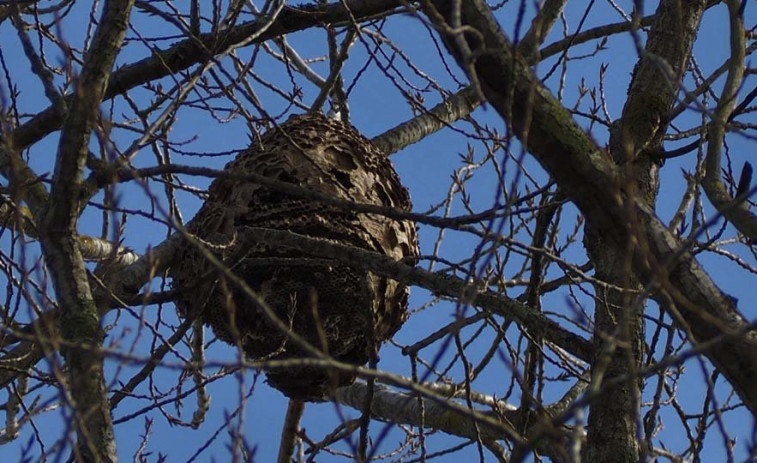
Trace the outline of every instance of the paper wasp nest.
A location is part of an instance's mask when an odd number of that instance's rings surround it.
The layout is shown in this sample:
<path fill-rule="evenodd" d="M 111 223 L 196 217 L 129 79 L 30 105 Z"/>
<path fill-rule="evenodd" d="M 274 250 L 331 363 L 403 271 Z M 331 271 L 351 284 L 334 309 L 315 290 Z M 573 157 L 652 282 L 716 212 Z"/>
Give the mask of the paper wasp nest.
<path fill-rule="evenodd" d="M 218 178 L 211 185 L 208 199 L 188 227 L 189 232 L 209 245 L 209 249 L 258 294 L 284 323 L 314 346 L 324 350 L 335 359 L 355 365 L 364 365 L 381 342 L 390 338 L 406 319 L 408 289 L 400 283 L 340 262 L 311 255 L 302 250 L 249 243 L 244 237 L 246 227 L 260 227 L 289 231 L 381 253 L 394 259 L 416 260 L 418 253 L 416 227 L 413 222 L 366 214 L 271 190 L 250 181 Z M 263 135 L 261 140 L 226 166 L 225 171 L 243 175 L 253 173 L 354 202 L 388 206 L 407 211 L 411 209 L 409 196 L 387 157 L 367 139 L 350 126 L 316 113 L 294 117 Z M 199 315 L 221 340 L 233 345 L 240 345 L 250 360 L 277 360 L 308 357 L 303 350 L 270 323 L 245 293 L 221 275 L 194 245 L 184 242 L 172 271 L 173 285 L 182 291 L 177 307 L 183 316 Z M 268 383 L 290 397 L 305 400 L 322 400 L 332 387 L 351 384 L 354 375 L 331 372 L 311 365 L 269 370 Z"/>

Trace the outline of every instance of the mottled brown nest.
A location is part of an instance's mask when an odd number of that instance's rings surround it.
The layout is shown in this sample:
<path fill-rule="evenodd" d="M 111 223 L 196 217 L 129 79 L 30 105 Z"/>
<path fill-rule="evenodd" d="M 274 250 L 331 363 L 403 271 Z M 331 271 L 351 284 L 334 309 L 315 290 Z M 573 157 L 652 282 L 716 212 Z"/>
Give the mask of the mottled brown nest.
<path fill-rule="evenodd" d="M 335 359 L 357 365 L 366 364 L 381 342 L 390 338 L 406 319 L 408 289 L 400 283 L 339 262 L 310 255 L 300 250 L 245 243 L 245 227 L 264 227 L 332 240 L 399 259 L 415 259 L 418 255 L 415 223 L 359 213 L 266 189 L 255 183 L 219 178 L 211 184 L 209 197 L 188 228 L 189 232 L 206 243 L 273 309 L 277 316 L 311 344 L 324 349 Z M 316 113 L 294 117 L 263 135 L 262 139 L 227 165 L 225 169 L 236 174 L 254 173 L 355 202 L 387 206 L 407 211 L 411 209 L 409 196 L 386 156 L 367 139 L 350 126 Z M 187 242 L 181 248 L 172 271 L 173 286 L 182 290 L 178 308 L 183 316 L 200 315 L 220 339 L 232 345 L 241 345 L 250 360 L 302 358 L 307 355 L 268 321 L 240 289 L 223 280 L 197 248 Z M 268 371 L 268 383 L 290 397 L 305 400 L 322 400 L 331 388 L 349 384 L 355 379 L 351 374 L 330 372 L 316 367 L 293 367 Z M 231 326 L 230 315 L 233 311 L 235 327 Z"/>

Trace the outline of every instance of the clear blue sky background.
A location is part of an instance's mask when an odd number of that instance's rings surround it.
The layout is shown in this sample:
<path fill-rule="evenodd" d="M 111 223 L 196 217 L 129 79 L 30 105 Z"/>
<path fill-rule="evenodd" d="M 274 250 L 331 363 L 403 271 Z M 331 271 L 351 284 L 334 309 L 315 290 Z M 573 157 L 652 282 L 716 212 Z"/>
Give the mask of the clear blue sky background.
<path fill-rule="evenodd" d="M 447 129 L 391 157 L 411 193 L 416 211 L 423 212 L 446 196 L 451 173 L 463 166 L 457 154 L 466 152 L 469 140 Z M 149 461 L 154 461 L 158 452 L 169 454 L 169 461 L 184 461 L 207 442 L 239 403 L 240 383 L 229 378 L 211 384 L 212 407 L 207 422 L 197 431 L 171 425 L 157 410 L 145 415 L 153 419 Z M 609 63 L 605 92 L 611 117 L 618 117 L 624 103 L 630 75 L 637 58 L 630 34 L 611 36 L 606 50 L 587 60 L 572 62 L 564 82 L 564 99 L 568 107 L 575 102 L 582 77 L 590 88 L 598 79 L 600 63 Z M 372 65 L 363 75 L 350 98 L 352 123 L 370 138 L 413 116 L 403 97 L 382 72 Z M 258 381 L 242 420 L 246 441 L 257 446 L 257 462 L 274 460 L 286 404 L 280 393 L 265 386 L 262 377 L 249 370 L 243 377 L 246 388 Z M 185 148 L 196 152 L 217 152 L 244 148 L 249 141 L 246 125 L 240 118 L 221 125 L 200 111 L 181 111 L 171 137 L 191 141 Z M 447 89 L 454 90 L 427 32 L 415 17 L 389 17 L 383 30 L 419 67 L 436 78 Z M 755 318 L 754 276 L 741 271 L 733 263 L 709 254 L 699 258 L 724 291 L 738 298 L 741 310 L 750 320 Z M 728 49 L 726 8 L 721 5 L 708 12 L 694 53 L 705 75 L 721 65 Z M 455 305 L 441 302 L 431 309 L 414 315 L 395 338 L 401 346 L 421 338 L 454 319 Z M 668 161 L 663 170 L 663 186 L 658 203 L 658 214 L 668 220 L 678 204 L 683 186 L 680 169 L 692 170 L 694 163 L 692 155 Z M 565 16 L 572 34 L 588 4 L 593 5 L 583 29 L 623 20 L 606 0 L 570 2 Z M 167 229 L 135 216 L 127 221 L 124 243 L 140 253 L 165 239 Z M 322 437 L 341 421 L 333 404 L 309 405 L 303 424 L 311 436 Z M 0 25 L 0 45 L 6 64 L 17 78 L 30 67 L 22 53 L 14 30 L 8 22 Z M 151 337 L 138 331 L 129 316 L 124 315 L 107 340 L 128 346 L 138 338 L 136 355 L 147 356 Z M 145 419 L 139 418 L 116 427 L 121 459 L 130 460 L 140 442 Z M 310 30 L 287 37 L 303 57 L 323 56 L 326 44 L 323 30 Z M 18 81 L 22 109 L 30 114 L 48 106 L 37 80 L 28 73 L 26 78 Z M 37 172 L 52 172 L 58 133 L 33 146 L 29 162 Z M 88 22 L 88 5 L 80 1 L 61 28 L 67 41 L 80 44 Z M 468 191 L 480 211 L 490 207 L 497 185 L 492 174 L 480 173 Z M 448 232 L 440 254 L 455 261 L 470 256 L 477 242 L 459 233 Z M 745 455 L 743 446 L 754 424 L 747 413 L 737 411 L 726 416 L 727 427 L 737 436 L 736 455 Z M 473 384 L 482 392 L 500 391 L 509 378 L 507 366 L 502 364 Z M 410 363 L 392 346 L 383 349 L 381 368 L 408 375 Z M 129 185 L 118 188 L 122 207 L 143 210 L 148 199 L 143 190 Z M 58 436 L 67 419 L 55 410 L 35 421 L 42 436 Z M 701 402 L 703 374 L 694 372 L 678 395 L 683 404 Z M 755 142 L 733 135 L 729 140 L 737 173 L 743 160 L 751 157 Z M 227 461 L 229 438 L 224 428 L 197 461 L 206 461 L 211 454 L 219 461 Z M 264 57 L 253 70 L 286 88 L 284 68 Z M 138 30 L 147 36 L 174 34 L 164 23 L 139 13 Z M 365 46 L 356 44 L 344 73 L 349 84 L 366 60 Z M 661 415 L 669 427 L 662 432 L 667 444 L 687 445 L 673 416 Z M 14 461 L 33 434 L 28 426 L 17 443 L 0 448 L 4 461 Z M 544 309 L 569 314 L 567 294 L 559 292 L 543 298 Z M 202 158 L 174 155 L 174 162 L 221 168 L 229 158 Z M 83 217 L 81 232 L 99 236 L 102 217 L 94 208 Z M 517 1 L 497 12 L 508 35 L 514 37 Z M 149 55 L 142 44 L 130 43 L 118 59 L 121 66 Z M 115 361 L 109 363 L 110 379 L 126 382 L 141 365 L 121 366 Z M 268 113 L 276 114 L 284 107 L 281 98 L 256 87 Z M 504 124 L 494 111 L 483 107 L 475 113 L 477 120 L 504 131 Z M 216 344 L 208 352 L 208 360 L 227 361 L 237 354 L 232 349 Z M 179 194 L 186 221 L 191 218 L 201 203 L 189 194 Z M 421 228 L 422 253 L 430 255 L 439 230 Z M 116 409 L 116 420 L 135 411 L 146 403 L 127 399 Z M 176 384 L 177 369 L 164 369 L 154 376 L 163 379 L 162 390 Z M 722 437 L 713 432 L 707 443 L 714 458 L 722 457 Z M 474 445 L 461 454 L 436 460 L 454 462 L 478 458 Z M 429 299 L 427 291 L 414 289 L 410 308 L 417 308 Z M 113 106 L 117 121 L 133 114 L 120 98 Z M 146 148 L 136 161 L 137 166 L 154 166 L 154 158 Z M 543 179 L 544 173 L 528 155 L 524 163 L 531 174 Z M 121 130 L 115 137 L 121 149 L 132 143 L 133 135 Z M 442 434 L 429 437 L 429 448 L 439 447 L 434 442 L 452 443 L 458 441 Z M 586 261 L 579 246 L 563 258 L 579 264 Z M 401 434 L 392 432 L 378 451 L 393 449 Z M 308 82 L 298 79 L 305 89 L 305 103 L 310 103 L 317 93 Z M 595 42 L 571 50 L 571 57 L 594 51 Z M 183 418 L 191 419 L 195 399 L 187 398 Z M 155 320 L 156 307 L 138 308 L 148 320 Z M 601 144 L 607 139 L 606 130 L 595 126 L 594 136 Z M 753 24 L 757 8 L 747 6 L 747 24 Z M 565 214 L 563 230 L 570 230 L 575 217 Z M 487 338 L 476 342 L 471 354 L 487 347 Z M 207 186 L 207 179 L 185 178 L 192 185 Z M 427 93 L 428 108 L 440 100 L 436 93 Z M 550 59 L 538 65 L 542 75 L 556 60 Z M 559 72 L 546 83 L 555 91 L 559 83 Z M 360 416 L 354 410 L 343 408 L 338 412 L 353 418 Z M 546 44 L 560 38 L 560 22 Z M 647 15 L 653 12 L 657 2 L 644 2 Z M 563 389 L 556 388 L 546 398 L 555 400 Z M 326 75 L 326 64 L 315 64 L 313 68 Z M 688 361 L 687 369 L 698 372 L 699 364 Z M 165 317 L 176 317 L 171 308 L 161 311 Z M 629 13 L 631 1 L 617 2 Z M 150 182 L 151 189 L 159 193 L 163 186 Z M 452 215 L 464 213 L 458 201 Z M 699 123 L 695 114 L 684 128 Z M 169 364 L 180 365 L 178 359 L 168 357 Z M 578 299 L 591 308 L 590 298 Z M 147 393 L 147 382 L 137 392 Z M 171 86 L 171 79 L 163 79 L 164 86 Z M 479 160 L 483 151 L 474 145 Z M 317 461 L 329 461 L 324 453 Z M 656 308 L 651 307 L 649 313 L 656 316 Z M 249 48 L 239 55 L 250 56 Z M 103 106 L 110 112 L 110 101 Z M 587 120 L 578 121 L 588 127 Z"/>

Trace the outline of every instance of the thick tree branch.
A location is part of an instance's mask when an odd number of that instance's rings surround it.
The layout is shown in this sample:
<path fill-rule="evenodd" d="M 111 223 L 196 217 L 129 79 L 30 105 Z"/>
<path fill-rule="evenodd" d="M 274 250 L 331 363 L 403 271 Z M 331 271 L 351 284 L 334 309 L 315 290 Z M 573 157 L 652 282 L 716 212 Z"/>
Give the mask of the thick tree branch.
<path fill-rule="evenodd" d="M 415 395 L 395 391 L 385 386 L 378 385 L 373 392 L 371 411 L 373 417 L 379 420 L 416 426 L 424 426 L 458 436 L 473 439 L 481 438 L 485 442 L 507 439 L 498 429 L 487 427 L 483 421 L 478 428 L 470 417 L 437 401 L 424 398 L 420 399 Z M 570 390 L 566 397 L 554 404 L 543 408 L 540 412 L 530 411 L 529 429 L 525 432 L 526 438 L 533 432 L 538 430 L 544 438 L 533 443 L 540 452 L 551 457 L 553 461 L 568 461 L 570 436 L 573 432 L 562 423 L 551 423 L 550 418 L 560 415 L 580 394 L 588 384 L 582 381 Z M 501 401 L 492 400 L 489 404 L 490 410 L 479 412 L 517 430 L 522 427 L 523 415 L 519 409 Z M 333 395 L 335 401 L 359 410 L 364 410 L 368 388 L 364 382 L 358 382 L 352 385 L 341 388 Z M 437 391 L 442 395 L 449 395 L 449 392 Z M 544 432 L 544 428 L 549 428 L 551 432 Z M 434 385 L 423 385 L 432 389 Z"/>
<path fill-rule="evenodd" d="M 305 403 L 298 400 L 290 399 L 289 401 L 281 436 L 278 459 L 277 460 L 278 463 L 288 463 L 292 461 L 292 457 L 295 449 L 300 423 L 305 407 Z"/>
<path fill-rule="evenodd" d="M 97 308 L 89 285 L 87 271 L 76 237 L 84 166 L 89 150 L 90 135 L 100 115 L 99 109 L 115 59 L 125 36 L 134 0 L 111 0 L 104 3 L 101 19 L 91 46 L 87 52 L 81 74 L 76 81 L 75 92 L 71 99 L 61 136 L 48 209 L 39 231 L 44 255 L 51 274 L 58 302 L 62 309 L 61 332 L 63 340 L 77 348 L 67 348 L 63 351 L 66 361 L 71 402 L 74 408 L 78 441 L 75 451 L 77 460 L 89 462 L 117 461 L 116 446 L 104 378 L 103 359 L 83 346 L 99 346 L 104 337 Z"/>
<path fill-rule="evenodd" d="M 468 86 L 443 101 L 426 112 L 395 127 L 375 137 L 371 141 L 388 155 L 398 152 L 408 146 L 417 142 L 449 125 L 450 124 L 467 116 L 480 106 L 480 101 L 473 87 Z"/>
<path fill-rule="evenodd" d="M 669 231 L 645 202 L 627 193 L 620 181 L 614 164 L 605 151 L 599 148 L 535 76 L 525 61 L 515 53 L 485 3 L 479 0 L 460 2 L 439 0 L 424 3 L 424 10 L 440 30 L 449 49 L 466 70 L 471 63 L 487 99 L 507 122 L 512 125 L 514 132 L 574 202 L 604 239 L 618 246 L 630 241 L 636 242 L 633 258 L 634 271 L 643 283 L 653 286 L 668 300 L 667 310 L 688 327 L 695 337 L 692 341 L 706 341 L 725 333 L 742 333 L 738 336 L 728 336 L 706 354 L 730 382 L 752 413 L 757 415 L 757 350 L 757 333 L 751 330 L 732 299 L 722 292 L 695 260 L 682 249 L 679 240 Z M 476 33 L 464 33 L 462 29 L 452 30 L 449 25 L 456 6 L 460 8 L 462 25 Z M 458 47 L 455 38 L 463 37 L 477 54 L 471 56 Z"/>
<path fill-rule="evenodd" d="M 631 462 L 644 459 L 649 450 L 638 437 L 641 408 L 641 393 L 645 382 L 636 375 L 641 368 L 645 347 L 645 302 L 630 295 L 644 291 L 639 280 L 631 269 L 633 246 L 630 241 L 617 246 L 598 235 L 589 220 L 585 229 L 584 243 L 596 270 L 595 277 L 607 283 L 607 287 L 596 286 L 594 338 L 597 357 L 592 368 L 593 389 L 608 388 L 608 393 L 597 396 L 591 403 L 585 459 L 592 461 L 618 459 Z M 682 3 L 677 0 L 662 0 L 658 6 L 644 46 L 634 72 L 622 116 L 611 128 L 609 146 L 613 159 L 618 163 L 624 188 L 631 194 L 635 194 L 652 207 L 656 202 L 659 181 L 659 162 L 657 158 L 669 122 L 666 117 L 679 91 L 681 78 L 690 60 L 692 45 L 697 35 L 705 4 L 699 0 Z M 606 386 L 607 380 L 628 375 L 628 381 L 612 386 Z M 629 289 L 625 291 L 610 290 L 613 286 Z"/>

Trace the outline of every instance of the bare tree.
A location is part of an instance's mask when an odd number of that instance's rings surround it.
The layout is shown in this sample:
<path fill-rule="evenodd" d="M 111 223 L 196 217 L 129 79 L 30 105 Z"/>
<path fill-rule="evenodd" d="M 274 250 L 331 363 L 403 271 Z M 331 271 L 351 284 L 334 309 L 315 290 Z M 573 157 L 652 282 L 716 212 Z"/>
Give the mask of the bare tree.
<path fill-rule="evenodd" d="M 757 217 L 749 155 L 755 148 L 755 72 L 748 59 L 757 47 L 755 11 L 745 0 L 568 1 L 342 0 L 293 6 L 282 1 L 0 1 L 0 265 L 5 293 L 0 312 L 0 385 L 6 426 L 0 432 L 7 453 L 26 460 L 137 461 L 228 459 L 269 461 L 728 461 L 757 459 L 757 328 L 751 310 L 757 273 Z M 415 240 L 413 221 L 418 225 L 421 256 L 271 225 L 275 220 L 249 223 L 229 235 L 240 249 L 293 250 L 269 256 L 258 254 L 257 270 L 277 259 L 307 259 L 321 269 L 349 268 L 394 298 L 392 287 L 412 287 L 408 319 L 403 328 L 377 352 L 342 357 L 327 348 L 335 334 L 269 310 L 271 288 L 286 276 L 280 270 L 270 285 L 256 288 L 248 268 L 191 220 L 208 196 L 208 184 L 249 185 L 318 208 L 320 222 L 344 216 L 381 224 L 389 247 Z M 263 175 L 223 164 L 271 139 L 289 117 L 309 111 L 354 124 L 368 151 L 390 157 L 415 202 L 361 199 L 310 185 L 306 178 Z M 263 383 L 264 374 L 287 378 L 289 394 L 301 385 L 280 372 L 319 372 L 318 396 L 290 401 Z M 269 344 L 295 343 L 297 356 L 242 342 L 233 322 L 238 314 Z M 220 340 L 203 325 L 211 322 L 202 311 L 179 310 L 215 287 L 214 317 L 222 317 Z M 388 311 L 393 319 L 365 339 L 384 340 L 406 316 L 403 302 Z M 186 288 L 186 251 L 203 262 L 197 286 Z M 251 433 L 251 421 L 266 429 L 271 396 L 279 439 Z M 387 234 L 402 226 L 413 238 L 405 242 Z M 338 170 L 330 174 L 335 183 L 350 183 Z"/>

